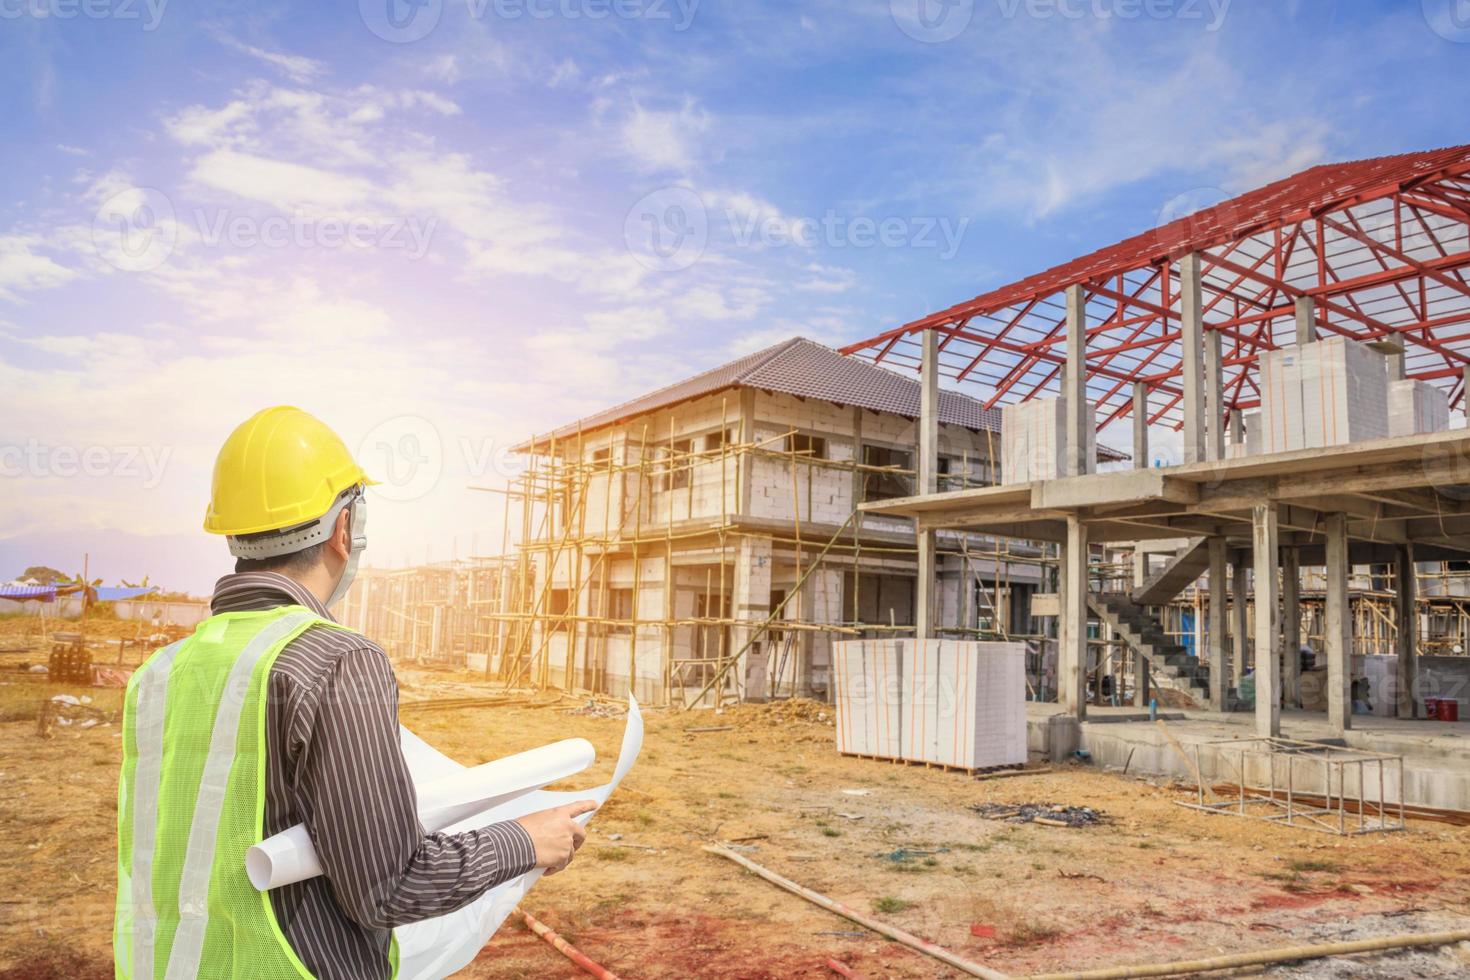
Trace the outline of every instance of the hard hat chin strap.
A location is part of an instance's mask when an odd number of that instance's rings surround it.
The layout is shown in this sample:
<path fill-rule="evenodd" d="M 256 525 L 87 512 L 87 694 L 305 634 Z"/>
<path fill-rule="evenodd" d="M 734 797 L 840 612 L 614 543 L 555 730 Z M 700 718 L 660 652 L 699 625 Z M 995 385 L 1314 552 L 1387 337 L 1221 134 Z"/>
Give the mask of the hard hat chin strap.
<path fill-rule="evenodd" d="M 352 501 L 349 522 L 350 552 L 343 573 L 325 604 L 329 608 L 335 606 L 347 593 L 355 577 L 360 557 L 367 545 L 366 532 L 367 515 L 365 499 L 360 494 Z"/>

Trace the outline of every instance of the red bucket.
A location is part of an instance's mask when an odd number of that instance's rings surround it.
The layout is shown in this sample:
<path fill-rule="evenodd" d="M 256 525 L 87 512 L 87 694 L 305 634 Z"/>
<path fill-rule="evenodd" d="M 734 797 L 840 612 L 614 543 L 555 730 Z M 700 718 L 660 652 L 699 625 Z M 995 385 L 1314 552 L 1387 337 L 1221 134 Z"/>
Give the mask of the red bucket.
<path fill-rule="evenodd" d="M 1424 716 L 1426 720 L 1438 720 L 1439 716 L 1439 710 L 1440 698 L 1436 697 L 1424 697 Z"/>
<path fill-rule="evenodd" d="M 1443 698 L 1438 700 L 1437 712 L 1437 716 L 1440 721 L 1447 722 L 1458 722 L 1458 700 L 1454 699 Z"/>

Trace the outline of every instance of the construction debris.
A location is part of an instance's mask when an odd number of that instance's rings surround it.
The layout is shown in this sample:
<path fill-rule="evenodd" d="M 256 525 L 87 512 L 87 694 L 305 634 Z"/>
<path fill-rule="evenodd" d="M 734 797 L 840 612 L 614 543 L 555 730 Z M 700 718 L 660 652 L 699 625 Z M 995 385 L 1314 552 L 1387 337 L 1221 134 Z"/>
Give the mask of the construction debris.
<path fill-rule="evenodd" d="M 1054 826 L 1078 827 L 1100 823 L 1104 814 L 1089 807 L 1079 807 L 1046 803 L 1007 804 L 1003 803 L 972 803 L 969 808 L 986 819 L 1003 821 L 1011 824 L 1033 823 Z"/>
<path fill-rule="evenodd" d="M 43 701 L 37 716 L 37 735 L 48 739 L 54 737 L 54 729 L 61 727 L 72 727 L 84 729 L 110 724 L 117 720 L 113 713 L 100 710 L 93 705 L 90 697 L 59 694 Z"/>

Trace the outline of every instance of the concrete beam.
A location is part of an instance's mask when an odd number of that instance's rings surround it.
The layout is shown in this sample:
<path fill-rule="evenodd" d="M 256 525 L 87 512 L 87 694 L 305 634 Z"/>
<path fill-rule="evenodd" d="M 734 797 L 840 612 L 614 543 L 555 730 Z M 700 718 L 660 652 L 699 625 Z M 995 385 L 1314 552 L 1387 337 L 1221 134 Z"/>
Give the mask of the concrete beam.
<path fill-rule="evenodd" d="M 1156 500 L 1189 505 L 1198 500 L 1199 484 L 1169 476 L 1164 469 L 1146 470 L 1125 470 L 1033 483 L 1031 492 L 1033 508 L 1041 510 L 1074 508 L 1122 502 Z"/>
<path fill-rule="evenodd" d="M 1395 606 L 1398 629 L 1396 648 L 1397 659 L 1396 668 L 1397 712 L 1399 718 L 1412 719 L 1418 717 L 1418 691 L 1416 583 L 1413 545 L 1398 548 L 1395 562 L 1396 582 Z"/>
<path fill-rule="evenodd" d="M 1315 303 L 1314 298 L 1308 296 L 1296 297 L 1294 304 L 1296 344 L 1304 346 L 1313 342 L 1317 339 L 1316 326 Z"/>
<path fill-rule="evenodd" d="M 1210 701 L 1212 709 L 1222 712 L 1225 708 L 1230 645 L 1228 635 L 1228 598 L 1227 543 L 1223 537 L 1215 536 L 1208 541 L 1209 558 L 1208 632 Z"/>
<path fill-rule="evenodd" d="M 1281 668 L 1278 602 L 1279 594 L 1277 571 L 1279 540 L 1278 510 L 1275 504 L 1263 503 L 1253 507 L 1252 515 L 1255 593 L 1254 598 L 1256 655 L 1255 674 L 1255 732 L 1258 737 L 1276 737 L 1280 735 L 1280 688 Z"/>
<path fill-rule="evenodd" d="M 1224 429 L 1226 414 L 1222 403 L 1223 391 L 1223 376 L 1221 334 L 1217 331 L 1208 331 L 1204 337 L 1204 368 L 1206 417 L 1205 424 L 1205 458 L 1213 462 L 1225 458 L 1225 446 Z"/>
<path fill-rule="evenodd" d="M 1148 394 L 1148 386 L 1143 382 L 1133 382 L 1133 447 L 1134 469 L 1149 469 Z"/>
<path fill-rule="evenodd" d="M 1299 708 L 1301 702 L 1300 685 L 1301 608 L 1300 603 L 1300 551 L 1297 547 L 1283 546 L 1282 551 L 1282 645 L 1284 663 L 1283 668 L 1283 689 L 1286 705 Z"/>
<path fill-rule="evenodd" d="M 1085 293 L 1081 285 L 1073 285 L 1066 290 L 1067 339 L 1066 348 L 1066 366 L 1063 376 L 1063 394 L 1066 404 L 1066 476 L 1076 476 L 1090 472 L 1093 467 L 1087 458 L 1088 430 L 1094 423 L 1088 408 L 1086 382 L 1086 340 Z"/>
<path fill-rule="evenodd" d="M 1080 720 L 1086 717 L 1086 673 L 1088 658 L 1087 628 L 1088 620 L 1088 537 L 1086 525 L 1074 515 L 1067 518 L 1067 538 L 1062 555 L 1060 635 L 1058 665 L 1059 702 L 1068 713 Z"/>
<path fill-rule="evenodd" d="M 1205 432 L 1203 366 L 1203 313 L 1201 257 L 1197 252 L 1181 257 L 1179 264 L 1182 352 L 1181 371 L 1183 389 L 1182 408 L 1184 421 L 1183 432 L 1183 462 L 1192 463 L 1204 460 Z"/>
<path fill-rule="evenodd" d="M 1326 561 L 1325 568 L 1326 590 L 1324 621 L 1324 636 L 1327 665 L 1326 701 L 1329 726 L 1335 733 L 1349 730 L 1352 722 L 1351 683 L 1352 620 L 1348 594 L 1350 567 L 1348 553 L 1348 524 L 1346 514 L 1331 514 L 1326 517 L 1325 529 Z"/>

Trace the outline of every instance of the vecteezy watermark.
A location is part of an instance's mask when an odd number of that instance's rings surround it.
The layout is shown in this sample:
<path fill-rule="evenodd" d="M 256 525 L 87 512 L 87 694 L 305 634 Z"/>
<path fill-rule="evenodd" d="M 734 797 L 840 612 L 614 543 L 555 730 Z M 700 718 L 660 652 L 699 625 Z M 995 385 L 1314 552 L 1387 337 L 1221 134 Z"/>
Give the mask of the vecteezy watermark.
<path fill-rule="evenodd" d="M 693 21 L 701 0 L 463 0 L 467 15 L 474 20 L 572 20 L 601 21 L 611 19 L 670 23 L 675 32 L 686 31 Z M 422 39 L 435 29 L 443 16 L 446 0 L 358 0 L 360 18 L 373 34 L 391 43 L 408 43 Z"/>
<path fill-rule="evenodd" d="M 136 272 L 158 268 L 171 256 L 178 240 L 178 224 L 172 203 L 161 191 L 146 187 L 130 187 L 110 195 L 95 212 L 92 227 L 92 238 L 95 249 L 104 260 L 123 271 Z"/>
<path fill-rule="evenodd" d="M 790 247 L 839 249 L 896 248 L 937 249 L 939 259 L 948 260 L 957 254 L 971 219 L 940 216 L 850 216 L 830 209 L 819 217 L 791 217 L 756 208 L 728 207 L 712 211 L 693 189 L 675 186 L 655 191 L 638 200 L 625 217 L 624 236 L 628 249 L 640 263 L 655 271 L 670 272 L 689 268 L 703 256 L 713 232 L 718 232 L 738 248 L 767 249 Z"/>
<path fill-rule="evenodd" d="M 357 457 L 378 484 L 374 489 L 376 496 L 395 501 L 405 501 L 420 498 L 433 490 L 437 485 L 444 469 L 443 442 L 438 430 L 429 419 L 414 415 L 405 415 L 388 419 L 374 427 L 363 439 L 358 448 Z"/>
<path fill-rule="evenodd" d="M 638 261 L 654 271 L 668 272 L 689 268 L 702 257 L 708 244 L 709 230 L 709 214 L 700 196 L 690 188 L 674 186 L 657 190 L 639 199 L 625 216 L 624 237 L 628 248 Z"/>
<path fill-rule="evenodd" d="M 1207 31 L 1218 31 L 1223 24 L 1232 0 L 986 0 L 994 3 L 998 13 L 1005 20 L 1026 19 L 1103 20 L 1174 20 L 1203 22 Z M 899 28 L 909 37 L 925 43 L 937 43 L 955 39 L 970 26 L 976 10 L 976 0 L 889 0 L 891 16 Z"/>
<path fill-rule="evenodd" d="M 96 253 L 114 267 L 131 272 L 151 271 L 167 262 L 184 236 L 207 247 L 258 248 L 317 248 L 331 250 L 350 248 L 400 250 L 416 261 L 427 253 L 438 219 L 409 216 L 376 217 L 319 215 L 299 211 L 266 215 L 194 208 L 182 220 L 167 195 L 153 188 L 133 187 L 115 192 L 102 202 L 93 217 L 92 238 Z"/>
<path fill-rule="evenodd" d="M 172 453 L 171 446 L 101 446 L 48 445 L 33 438 L 22 444 L 0 444 L 0 478 L 55 478 L 70 479 L 79 477 L 139 480 L 144 489 L 155 489 L 161 481 Z"/>
<path fill-rule="evenodd" d="M 1044 19 L 1153 20 L 1201 21 L 1208 32 L 1218 31 L 1223 25 L 1232 0 L 995 0 L 1003 17 L 1009 20 L 1022 16 L 1032 19 Z"/>
<path fill-rule="evenodd" d="M 439 428 L 430 420 L 418 415 L 400 415 L 380 422 L 360 440 L 357 456 L 377 485 L 373 487 L 374 496 L 397 502 L 420 499 L 434 490 L 442 480 L 449 454 Z M 472 481 L 488 477 L 513 478 L 523 472 L 524 464 L 510 446 L 492 438 L 475 438 L 460 434 L 454 441 L 460 456 L 460 467 Z"/>
<path fill-rule="evenodd" d="M 1421 0 L 1421 8 L 1425 21 L 1433 32 L 1442 38 L 1457 43 L 1470 43 L 1470 0 Z"/>
<path fill-rule="evenodd" d="M 974 0 L 890 0 L 890 13 L 897 26 L 910 37 L 923 43 L 936 43 L 952 40 L 966 30 L 972 20 L 974 12 Z"/>
<path fill-rule="evenodd" d="M 150 32 L 156 30 L 162 21 L 169 0 L 0 0 L 0 20 L 41 19 L 72 20 L 79 18 L 97 20 L 141 21 L 143 31 Z"/>
<path fill-rule="evenodd" d="M 202 208 L 191 212 L 202 244 L 213 247 L 223 245 L 239 248 L 313 248 L 334 249 L 349 248 L 403 250 L 412 259 L 420 259 L 426 254 L 438 219 L 419 219 L 413 216 L 398 216 L 382 218 L 318 216 L 300 212 L 272 215 L 261 218 L 220 210 L 209 216 Z"/>

